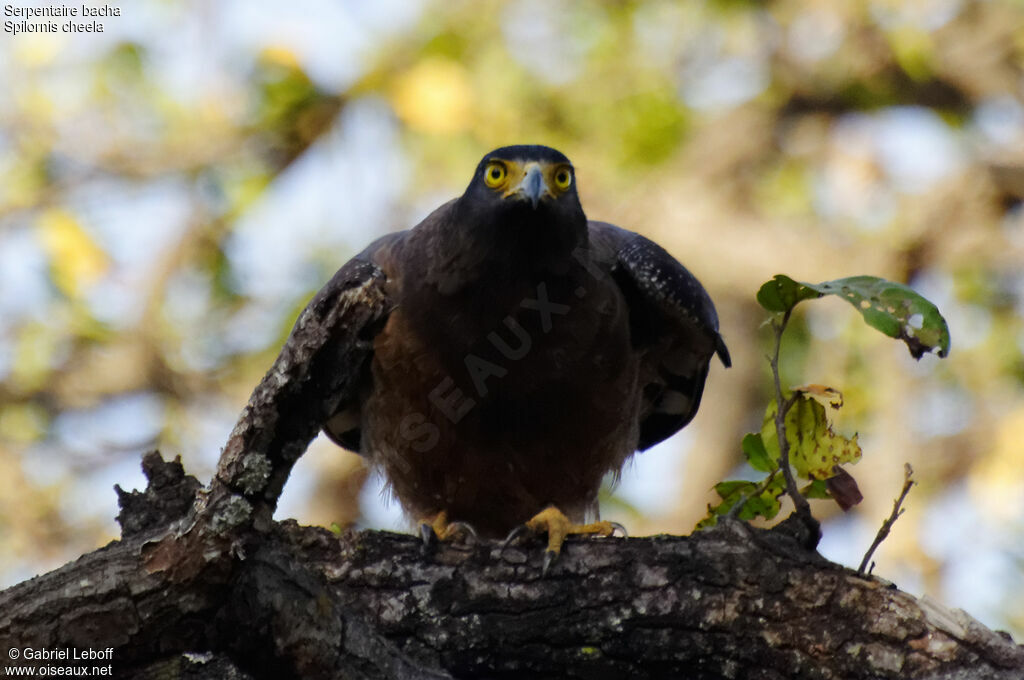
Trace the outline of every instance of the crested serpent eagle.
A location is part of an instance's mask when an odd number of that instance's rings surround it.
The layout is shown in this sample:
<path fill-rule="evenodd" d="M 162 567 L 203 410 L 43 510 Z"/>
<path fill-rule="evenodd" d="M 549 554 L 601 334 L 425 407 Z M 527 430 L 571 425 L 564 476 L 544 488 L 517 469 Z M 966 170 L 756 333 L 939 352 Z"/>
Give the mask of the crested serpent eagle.
<path fill-rule="evenodd" d="M 697 412 L 712 356 L 731 364 L 711 299 L 696 278 L 661 247 L 636 233 L 586 218 L 577 192 L 574 167 L 562 153 L 544 146 L 502 147 L 483 156 L 464 194 L 439 207 L 414 228 L 381 237 L 343 266 L 310 304 L 387 305 L 381 321 L 360 335 L 367 348 L 351 393 L 340 395 L 340 406 L 322 428 L 340 446 L 358 452 L 380 468 L 405 510 L 444 541 L 467 524 L 481 536 L 496 537 L 522 526 L 549 533 L 548 557 L 556 556 L 567 533 L 611 534 L 611 522 L 583 523 L 595 510 L 603 476 L 618 471 L 632 454 L 660 442 L 686 425 Z"/>

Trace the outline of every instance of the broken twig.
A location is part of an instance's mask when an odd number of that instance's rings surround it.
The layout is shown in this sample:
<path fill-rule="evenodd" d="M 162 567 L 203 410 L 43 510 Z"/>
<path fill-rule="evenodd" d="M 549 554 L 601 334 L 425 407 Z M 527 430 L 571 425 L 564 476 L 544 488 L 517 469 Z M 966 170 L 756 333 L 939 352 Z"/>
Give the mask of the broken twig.
<path fill-rule="evenodd" d="M 905 463 L 905 479 L 902 491 L 894 503 L 892 512 L 888 518 L 884 520 L 875 538 L 870 547 L 865 554 L 858 568 L 858 574 L 864 574 L 873 553 L 888 536 L 894 523 L 905 511 L 901 506 L 912 486 L 916 484 L 912 477 L 913 473 L 913 469 L 909 463 Z"/>

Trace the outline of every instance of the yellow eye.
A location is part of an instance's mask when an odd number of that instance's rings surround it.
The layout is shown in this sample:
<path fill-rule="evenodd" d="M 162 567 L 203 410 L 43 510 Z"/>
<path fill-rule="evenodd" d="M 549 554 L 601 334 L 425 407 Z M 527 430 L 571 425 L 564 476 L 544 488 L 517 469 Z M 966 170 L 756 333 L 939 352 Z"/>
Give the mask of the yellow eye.
<path fill-rule="evenodd" d="M 507 176 L 507 172 L 503 163 L 493 162 L 486 167 L 484 175 L 485 183 L 489 188 L 497 188 L 503 183 Z"/>
<path fill-rule="evenodd" d="M 570 171 L 567 167 L 562 167 L 557 169 L 554 175 L 554 183 L 557 189 L 564 191 L 568 189 L 572 180 L 572 176 Z"/>

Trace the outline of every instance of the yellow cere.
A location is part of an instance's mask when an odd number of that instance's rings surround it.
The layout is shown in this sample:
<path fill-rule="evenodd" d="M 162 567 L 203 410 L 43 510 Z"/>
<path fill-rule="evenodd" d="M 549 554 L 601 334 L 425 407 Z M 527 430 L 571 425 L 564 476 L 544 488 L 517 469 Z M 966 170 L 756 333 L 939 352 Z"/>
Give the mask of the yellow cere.
<path fill-rule="evenodd" d="M 572 183 L 572 169 L 570 165 L 562 163 L 540 163 L 533 161 L 526 163 L 502 159 L 490 161 L 484 170 L 484 181 L 489 188 L 502 192 L 502 196 L 506 198 L 515 193 L 518 189 L 523 179 L 530 168 L 536 166 L 540 167 L 548 190 L 548 194 L 554 197 L 568 190 Z"/>

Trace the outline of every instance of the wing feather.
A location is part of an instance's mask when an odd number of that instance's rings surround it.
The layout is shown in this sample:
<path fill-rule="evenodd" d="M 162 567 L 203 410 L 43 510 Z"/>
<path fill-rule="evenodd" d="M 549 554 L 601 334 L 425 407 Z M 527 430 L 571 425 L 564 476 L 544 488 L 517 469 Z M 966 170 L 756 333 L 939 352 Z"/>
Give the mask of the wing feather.
<path fill-rule="evenodd" d="M 640 235 L 606 223 L 590 222 L 591 246 L 605 264 L 627 301 L 630 311 L 630 324 L 634 346 L 643 353 L 641 377 L 643 381 L 643 403 L 641 407 L 639 449 L 643 450 L 669 437 L 692 420 L 700 404 L 711 357 L 716 354 L 726 367 L 732 365 L 728 350 L 720 334 L 717 314 L 709 295 L 697 279 L 662 247 Z"/>
<path fill-rule="evenodd" d="M 364 325 L 355 336 L 354 347 L 342 348 L 351 355 L 350 364 L 356 374 L 345 393 L 336 395 L 337 404 L 323 425 L 323 432 L 338 445 L 349 450 L 361 453 L 361 424 L 360 405 L 370 386 L 371 374 L 370 367 L 373 354 L 373 340 L 384 326 L 394 305 L 387 288 L 388 278 L 384 264 L 391 246 L 402 239 L 406 232 L 397 232 L 380 238 L 346 263 L 316 295 L 307 307 L 300 320 L 307 314 L 312 314 L 314 318 L 325 318 L 334 310 L 372 307 L 371 322 Z"/>

